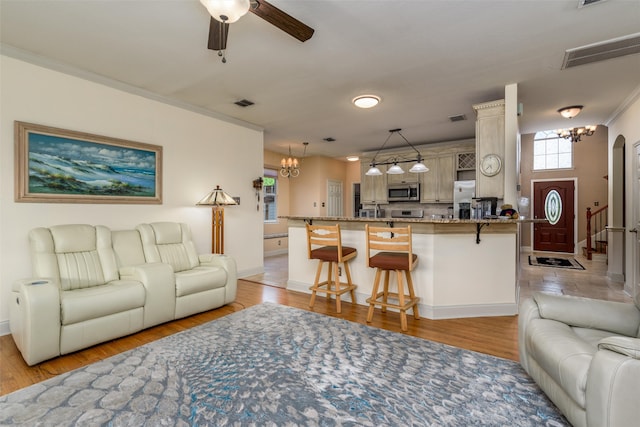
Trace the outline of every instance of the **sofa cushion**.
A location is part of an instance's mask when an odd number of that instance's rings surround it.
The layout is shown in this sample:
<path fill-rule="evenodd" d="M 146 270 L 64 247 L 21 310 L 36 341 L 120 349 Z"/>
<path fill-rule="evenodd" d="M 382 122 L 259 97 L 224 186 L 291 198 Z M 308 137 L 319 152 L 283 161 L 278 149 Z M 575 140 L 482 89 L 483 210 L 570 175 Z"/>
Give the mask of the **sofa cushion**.
<path fill-rule="evenodd" d="M 145 290 L 143 284 L 137 281 L 119 280 L 104 285 L 61 292 L 61 325 L 68 325 L 133 309 L 143 307 L 145 302 Z"/>
<path fill-rule="evenodd" d="M 593 356 L 597 352 L 597 347 L 581 338 L 567 324 L 547 319 L 532 319 L 529 325 L 529 334 L 526 341 L 527 351 L 530 355 L 540 366 L 580 407 L 585 408 L 586 401 L 585 394 L 588 372 Z"/>
<path fill-rule="evenodd" d="M 200 292 L 225 286 L 227 282 L 227 273 L 222 267 L 197 267 L 193 269 L 180 272 L 175 274 L 176 282 L 176 296 L 179 297 L 189 295 Z"/>

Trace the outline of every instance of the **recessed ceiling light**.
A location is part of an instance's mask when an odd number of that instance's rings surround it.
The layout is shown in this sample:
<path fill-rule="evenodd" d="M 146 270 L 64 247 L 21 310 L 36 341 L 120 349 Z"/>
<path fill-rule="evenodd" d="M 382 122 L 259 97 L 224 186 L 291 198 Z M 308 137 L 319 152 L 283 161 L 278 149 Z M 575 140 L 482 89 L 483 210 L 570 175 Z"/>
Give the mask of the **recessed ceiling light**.
<path fill-rule="evenodd" d="M 347 156 L 346 159 L 351 162 L 354 162 L 359 160 L 359 157 L 357 156 Z"/>
<path fill-rule="evenodd" d="M 352 101 L 357 107 L 365 109 L 375 107 L 380 101 L 380 97 L 373 95 L 362 95 L 353 99 Z"/>

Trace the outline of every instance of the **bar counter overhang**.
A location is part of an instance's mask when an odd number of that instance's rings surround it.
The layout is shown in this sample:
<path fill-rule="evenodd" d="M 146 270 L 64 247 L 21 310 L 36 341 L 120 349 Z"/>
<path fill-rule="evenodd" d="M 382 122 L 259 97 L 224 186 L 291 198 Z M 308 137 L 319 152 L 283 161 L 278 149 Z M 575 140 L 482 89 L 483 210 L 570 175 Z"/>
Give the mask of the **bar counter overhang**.
<path fill-rule="evenodd" d="M 518 311 L 519 224 L 524 221 L 509 219 L 463 219 L 366 218 L 294 216 L 282 216 L 288 220 L 289 234 L 289 278 L 287 284 L 288 289 L 308 293 L 315 277 L 317 262 L 308 259 L 305 223 L 310 222 L 316 225 L 340 224 L 342 235 L 342 245 L 357 248 L 358 256 L 350 262 L 353 283 L 357 285 L 356 296 L 358 304 L 367 305 L 366 300 L 371 294 L 376 269 L 366 267 L 365 224 L 381 226 L 412 225 L 413 251 L 420 259 L 412 274 L 416 294 L 420 298 L 419 310 L 422 317 L 435 319 L 515 315 Z M 391 279 L 391 287 L 395 288 L 395 279 Z M 344 300 L 349 302 L 349 297 L 345 295 Z M 344 272 L 341 281 L 345 281 Z"/>

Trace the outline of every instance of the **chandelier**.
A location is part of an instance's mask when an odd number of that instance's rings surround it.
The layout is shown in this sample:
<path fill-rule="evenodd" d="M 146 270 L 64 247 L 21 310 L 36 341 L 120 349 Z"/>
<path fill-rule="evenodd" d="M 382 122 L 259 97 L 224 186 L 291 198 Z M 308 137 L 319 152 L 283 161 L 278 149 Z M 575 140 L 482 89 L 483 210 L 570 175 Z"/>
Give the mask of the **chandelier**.
<path fill-rule="evenodd" d="M 559 137 L 564 138 L 570 140 L 574 143 L 580 141 L 582 136 L 589 136 L 593 135 L 597 127 L 597 126 L 593 125 L 588 126 L 568 129 L 560 129 L 556 131 Z"/>
<path fill-rule="evenodd" d="M 291 153 L 291 148 L 289 145 L 289 156 L 281 158 L 281 164 L 280 175 L 287 178 L 292 177 L 294 178 L 300 175 L 300 163 L 297 158 L 293 157 Z M 304 158 L 308 144 L 308 142 L 303 142 L 304 148 L 303 155 L 302 157 Z"/>
<path fill-rule="evenodd" d="M 416 162 L 409 170 L 409 172 L 416 173 L 421 173 L 428 172 L 429 168 L 424 165 L 422 157 L 420 153 L 401 133 L 401 129 L 395 129 L 389 130 L 390 134 L 389 135 L 381 147 L 375 155 L 370 165 L 370 169 L 364 174 L 370 176 L 378 176 L 383 174 L 377 166 L 378 165 L 393 165 L 387 170 L 387 174 L 403 174 L 404 170 L 397 163 L 407 163 Z M 394 133 L 396 133 L 401 136 L 404 140 L 412 149 L 416 151 L 417 155 L 416 159 L 404 159 L 396 157 L 388 159 L 385 161 L 376 161 L 379 153 L 385 146 Z"/>

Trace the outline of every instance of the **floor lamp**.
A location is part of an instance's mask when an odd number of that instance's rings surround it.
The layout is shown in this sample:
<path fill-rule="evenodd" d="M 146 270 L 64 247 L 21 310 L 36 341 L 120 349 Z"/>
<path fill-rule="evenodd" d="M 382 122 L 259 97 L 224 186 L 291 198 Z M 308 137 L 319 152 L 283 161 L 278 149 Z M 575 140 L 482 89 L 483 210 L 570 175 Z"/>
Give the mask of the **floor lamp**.
<path fill-rule="evenodd" d="M 213 190 L 197 203 L 198 206 L 212 206 L 212 253 L 217 254 L 224 254 L 224 206 L 229 205 L 237 205 L 237 202 L 217 185 Z"/>

